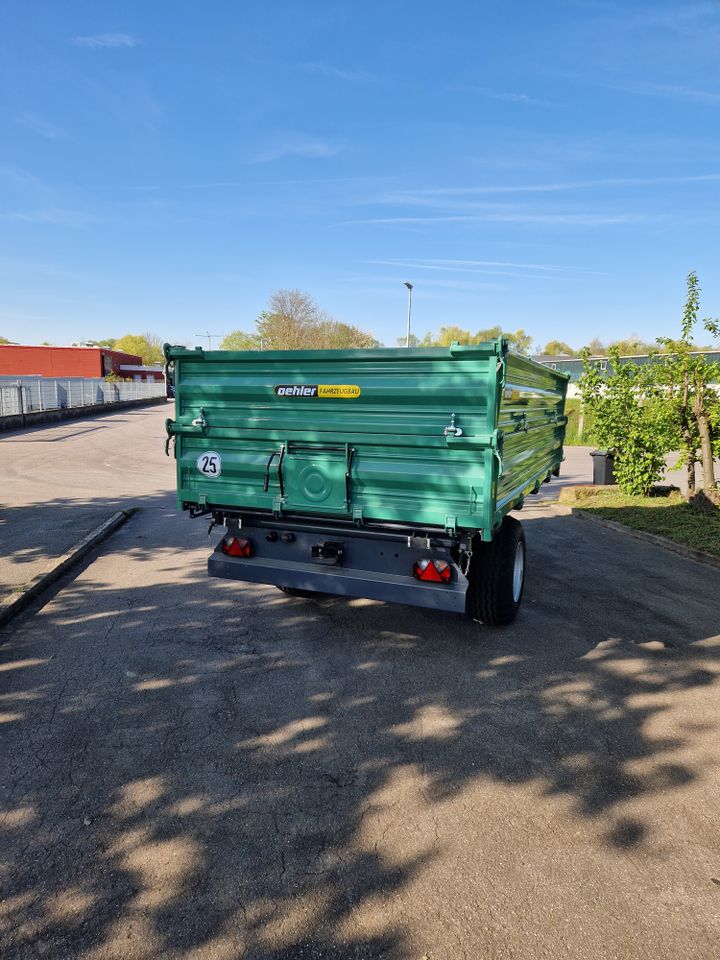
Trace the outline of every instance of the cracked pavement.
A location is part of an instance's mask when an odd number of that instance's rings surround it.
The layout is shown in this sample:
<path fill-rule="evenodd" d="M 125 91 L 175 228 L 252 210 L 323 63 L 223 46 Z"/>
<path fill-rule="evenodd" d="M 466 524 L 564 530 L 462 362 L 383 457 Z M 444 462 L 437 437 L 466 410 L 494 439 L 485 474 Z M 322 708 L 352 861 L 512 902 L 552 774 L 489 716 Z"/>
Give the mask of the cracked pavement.
<path fill-rule="evenodd" d="M 617 958 L 717 958 L 720 946 L 720 733 L 717 706 L 720 681 L 720 605 L 717 570 L 558 513 L 548 505 L 522 511 L 530 557 L 524 610 L 512 628 L 491 632 L 449 615 L 360 600 L 291 598 L 272 588 L 208 580 L 205 565 L 216 538 L 206 538 L 207 524 L 175 513 L 172 462 L 163 457 L 163 410 L 118 414 L 118 424 L 76 437 L 71 458 L 58 441 L 42 478 L 29 443 L 26 468 L 37 501 L 112 501 L 114 509 L 141 504 L 142 510 L 60 583 L 43 604 L 0 632 L 0 944 L 7 960 L 34 958 L 232 960 L 486 958 L 610 960 Z M 114 456 L 121 444 L 134 451 L 132 458 Z"/>

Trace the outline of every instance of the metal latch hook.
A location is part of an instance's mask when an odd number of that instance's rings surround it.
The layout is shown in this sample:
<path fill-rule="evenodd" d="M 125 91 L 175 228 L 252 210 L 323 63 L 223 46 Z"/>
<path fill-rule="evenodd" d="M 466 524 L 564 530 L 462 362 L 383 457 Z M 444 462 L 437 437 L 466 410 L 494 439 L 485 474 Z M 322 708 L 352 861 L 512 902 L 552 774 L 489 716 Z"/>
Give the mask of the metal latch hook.
<path fill-rule="evenodd" d="M 452 413 L 450 419 L 450 425 L 444 428 L 444 435 L 447 437 L 458 437 L 463 435 L 463 429 L 455 425 L 456 415 L 455 413 Z"/>
<path fill-rule="evenodd" d="M 191 425 L 200 427 L 204 430 L 208 425 L 206 417 L 206 412 L 205 408 L 200 408 L 200 415 L 196 418 L 192 420 Z"/>

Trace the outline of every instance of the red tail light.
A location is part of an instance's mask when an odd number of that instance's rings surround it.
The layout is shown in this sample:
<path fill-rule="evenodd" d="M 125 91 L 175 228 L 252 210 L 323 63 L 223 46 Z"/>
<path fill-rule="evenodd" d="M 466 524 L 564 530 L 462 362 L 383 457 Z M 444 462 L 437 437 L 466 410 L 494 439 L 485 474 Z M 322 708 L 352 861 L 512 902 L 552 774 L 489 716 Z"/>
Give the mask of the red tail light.
<path fill-rule="evenodd" d="M 413 574 L 418 580 L 433 582 L 449 582 L 452 577 L 452 571 L 450 566 L 446 561 L 429 559 L 424 559 L 415 562 L 413 569 Z"/>
<path fill-rule="evenodd" d="M 227 536 L 221 542 L 221 549 L 226 555 L 240 557 L 252 557 L 252 546 L 250 540 Z"/>

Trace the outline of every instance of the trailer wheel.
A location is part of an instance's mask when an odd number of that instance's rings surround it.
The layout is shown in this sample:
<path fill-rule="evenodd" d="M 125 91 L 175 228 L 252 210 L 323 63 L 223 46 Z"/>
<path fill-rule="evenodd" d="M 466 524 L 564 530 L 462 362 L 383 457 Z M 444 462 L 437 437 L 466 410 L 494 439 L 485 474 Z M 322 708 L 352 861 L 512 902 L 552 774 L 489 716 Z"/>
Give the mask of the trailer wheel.
<path fill-rule="evenodd" d="M 506 516 L 493 541 L 479 544 L 471 559 L 466 597 L 466 612 L 472 619 L 490 626 L 502 626 L 510 624 L 516 617 L 522 598 L 524 582 L 526 543 L 522 525 L 514 518 Z"/>

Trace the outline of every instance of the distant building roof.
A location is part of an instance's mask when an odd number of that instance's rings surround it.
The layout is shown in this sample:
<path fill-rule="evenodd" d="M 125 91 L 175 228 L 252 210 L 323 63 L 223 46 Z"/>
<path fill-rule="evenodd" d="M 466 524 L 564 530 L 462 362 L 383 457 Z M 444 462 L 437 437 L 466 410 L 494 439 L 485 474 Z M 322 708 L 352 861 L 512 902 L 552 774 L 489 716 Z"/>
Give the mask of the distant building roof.
<path fill-rule="evenodd" d="M 583 360 L 581 356 L 571 356 L 563 354 L 557 355 L 550 355 L 542 354 L 533 356 L 530 358 L 537 362 L 542 363 L 579 361 Z M 720 354 L 720 346 L 717 348 L 691 351 L 691 355 L 698 356 L 712 356 Z M 641 359 L 649 359 L 652 354 L 631 354 L 627 355 L 620 355 L 620 360 L 625 361 L 631 361 Z M 607 354 L 591 354 L 589 359 L 597 361 L 610 359 Z M 661 356 L 670 355 L 671 352 L 663 350 L 653 354 L 651 356 Z"/>
<path fill-rule="evenodd" d="M 136 372 L 147 372 L 162 373 L 163 371 L 162 365 L 144 365 L 122 364 L 118 367 L 121 371 Z"/>
<path fill-rule="evenodd" d="M 570 355 L 564 354 L 555 355 L 541 354 L 530 357 L 531 359 L 537 362 L 542 363 L 579 359 L 579 357 L 575 357 Z"/>

